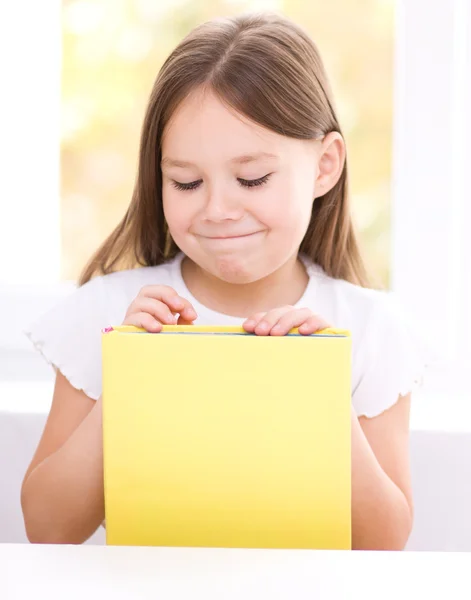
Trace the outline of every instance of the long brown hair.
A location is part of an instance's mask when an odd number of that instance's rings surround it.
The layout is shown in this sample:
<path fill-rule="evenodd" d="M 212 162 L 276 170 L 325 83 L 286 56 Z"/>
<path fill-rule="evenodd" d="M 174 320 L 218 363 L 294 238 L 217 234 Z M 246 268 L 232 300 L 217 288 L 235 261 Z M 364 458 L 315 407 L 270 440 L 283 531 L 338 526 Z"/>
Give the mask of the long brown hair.
<path fill-rule="evenodd" d="M 142 127 L 138 171 L 131 203 L 123 219 L 92 257 L 79 278 L 79 284 L 83 285 L 94 276 L 132 267 L 158 265 L 171 259 L 180 251 L 171 237 L 164 216 L 162 199 L 161 142 L 164 129 L 178 106 L 196 88 L 208 88 L 230 107 L 254 122 L 280 134 L 299 139 L 316 139 L 333 131 L 342 133 L 335 112 L 331 90 L 320 55 L 313 41 L 303 29 L 283 16 L 270 13 L 258 13 L 211 20 L 197 27 L 177 46 L 164 63 L 153 86 Z M 359 248 L 350 213 L 346 159 L 339 181 L 329 192 L 315 200 L 309 226 L 299 250 L 324 269 L 328 275 L 368 287 L 370 282 Z"/>

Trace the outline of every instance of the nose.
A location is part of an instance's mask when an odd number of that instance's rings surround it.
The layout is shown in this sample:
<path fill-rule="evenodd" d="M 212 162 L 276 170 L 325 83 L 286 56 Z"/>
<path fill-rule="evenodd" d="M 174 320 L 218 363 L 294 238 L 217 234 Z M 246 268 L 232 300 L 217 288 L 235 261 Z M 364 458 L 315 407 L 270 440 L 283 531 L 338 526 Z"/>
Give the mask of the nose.
<path fill-rule="evenodd" d="M 214 222 L 220 222 L 229 220 L 234 221 L 239 220 L 243 215 L 243 208 L 241 203 L 226 190 L 216 186 L 208 187 L 208 189 L 203 216 L 204 220 Z"/>

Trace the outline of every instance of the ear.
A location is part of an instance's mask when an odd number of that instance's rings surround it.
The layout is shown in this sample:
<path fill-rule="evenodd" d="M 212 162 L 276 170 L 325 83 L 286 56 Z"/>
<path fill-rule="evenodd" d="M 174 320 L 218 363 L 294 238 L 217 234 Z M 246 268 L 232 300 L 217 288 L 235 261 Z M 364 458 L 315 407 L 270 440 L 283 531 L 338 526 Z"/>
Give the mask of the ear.
<path fill-rule="evenodd" d="M 339 180 L 344 167 L 346 152 L 344 139 L 339 132 L 331 132 L 325 136 L 319 149 L 318 158 L 318 171 L 315 183 L 314 198 L 322 196 L 332 189 Z"/>

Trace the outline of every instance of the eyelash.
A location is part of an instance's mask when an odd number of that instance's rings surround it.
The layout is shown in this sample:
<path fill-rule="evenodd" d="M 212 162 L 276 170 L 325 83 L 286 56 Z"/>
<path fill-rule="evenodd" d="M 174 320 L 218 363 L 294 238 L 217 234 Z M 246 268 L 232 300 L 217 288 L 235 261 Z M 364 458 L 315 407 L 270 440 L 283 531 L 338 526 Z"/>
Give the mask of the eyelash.
<path fill-rule="evenodd" d="M 268 182 L 271 173 L 270 173 L 260 178 L 253 180 L 246 180 L 238 178 L 237 181 L 241 187 L 250 188 L 257 187 L 262 185 Z M 198 188 L 202 180 L 200 180 L 184 184 L 176 181 L 172 181 L 172 185 L 177 189 L 181 191 L 191 191 Z"/>

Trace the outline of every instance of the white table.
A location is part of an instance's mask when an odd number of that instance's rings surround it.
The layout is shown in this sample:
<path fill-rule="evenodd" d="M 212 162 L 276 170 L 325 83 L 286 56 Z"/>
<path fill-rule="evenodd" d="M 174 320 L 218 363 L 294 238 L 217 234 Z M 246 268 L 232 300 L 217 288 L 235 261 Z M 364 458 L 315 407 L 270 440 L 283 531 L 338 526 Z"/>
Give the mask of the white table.
<path fill-rule="evenodd" d="M 0 599 L 5 600 L 80 600 L 120 600 L 124 599 L 135 600 L 192 600 L 196 598 L 224 600 L 260 600 L 279 599 L 296 600 L 333 599 L 392 600 L 449 598 L 455 600 L 469 600 L 471 596 L 471 553 L 375 552 L 264 550 L 82 546 L 46 546 L 22 544 L 1 544 L 0 549 Z"/>

